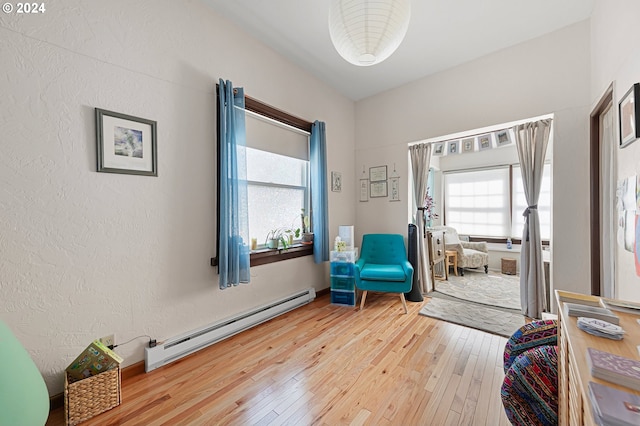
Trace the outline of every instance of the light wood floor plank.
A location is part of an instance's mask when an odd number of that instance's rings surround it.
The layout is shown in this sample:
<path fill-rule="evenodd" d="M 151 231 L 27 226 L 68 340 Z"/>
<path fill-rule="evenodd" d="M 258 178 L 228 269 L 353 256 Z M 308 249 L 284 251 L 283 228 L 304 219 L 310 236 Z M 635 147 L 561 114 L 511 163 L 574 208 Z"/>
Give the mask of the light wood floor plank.
<path fill-rule="evenodd" d="M 398 297 L 369 293 L 364 309 L 331 305 L 328 295 L 320 297 L 310 304 L 218 343 L 186 358 L 152 372 L 131 377 L 123 380 L 121 405 L 88 421 L 84 425 L 343 425 L 478 425 L 482 424 L 507 425 L 499 394 L 499 387 L 503 379 L 501 357 L 506 339 L 479 331 L 419 315 L 423 303 L 408 302 L 409 313 L 405 316 Z M 63 409 L 52 412 L 47 425 L 64 425 Z"/>

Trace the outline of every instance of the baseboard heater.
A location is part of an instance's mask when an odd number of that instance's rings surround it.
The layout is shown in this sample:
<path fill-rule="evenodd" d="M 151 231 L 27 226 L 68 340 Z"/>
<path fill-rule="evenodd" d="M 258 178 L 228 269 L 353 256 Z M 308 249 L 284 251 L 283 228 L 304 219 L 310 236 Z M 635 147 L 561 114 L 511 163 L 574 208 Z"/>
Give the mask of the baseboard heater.
<path fill-rule="evenodd" d="M 231 336 L 262 323 L 310 302 L 315 299 L 315 290 L 311 288 L 306 290 L 267 304 L 238 315 L 234 316 L 170 339 L 152 348 L 145 348 L 145 370 L 148 372 L 177 360 Z"/>

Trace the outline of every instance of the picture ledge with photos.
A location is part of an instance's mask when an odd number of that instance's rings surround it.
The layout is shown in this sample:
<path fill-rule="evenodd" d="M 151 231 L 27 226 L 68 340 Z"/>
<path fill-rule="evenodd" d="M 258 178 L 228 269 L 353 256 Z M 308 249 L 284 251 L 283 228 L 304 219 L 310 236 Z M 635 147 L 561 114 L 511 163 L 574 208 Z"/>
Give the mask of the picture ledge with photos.
<path fill-rule="evenodd" d="M 515 139 L 512 130 L 507 129 L 495 131 L 469 137 L 437 142 L 433 143 L 432 155 L 437 156 L 454 155 L 470 153 L 505 147 L 511 145 Z"/>

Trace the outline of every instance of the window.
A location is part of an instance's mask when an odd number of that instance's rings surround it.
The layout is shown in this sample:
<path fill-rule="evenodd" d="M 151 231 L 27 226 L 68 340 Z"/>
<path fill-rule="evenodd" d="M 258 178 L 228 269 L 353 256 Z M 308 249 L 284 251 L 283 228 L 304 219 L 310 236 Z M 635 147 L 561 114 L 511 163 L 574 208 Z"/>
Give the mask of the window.
<path fill-rule="evenodd" d="M 265 243 L 267 233 L 274 228 L 297 228 L 302 226 L 301 217 L 301 208 L 310 213 L 309 140 L 312 123 L 277 109 L 245 95 L 246 158 L 247 164 L 247 189 L 250 239 L 256 239 L 257 249 L 251 251 L 251 266 L 259 265 L 313 254 L 313 245 L 303 245 L 285 250 L 266 250 Z M 211 259 L 211 265 L 216 266 L 218 262 L 217 257 Z"/>
<path fill-rule="evenodd" d="M 247 156 L 248 197 L 249 215 L 249 227 L 251 238 L 256 238 L 259 246 L 264 245 L 269 231 L 278 228 L 301 228 L 301 209 L 308 211 L 309 200 L 308 179 L 308 161 L 247 147 Z"/>
<path fill-rule="evenodd" d="M 505 238 L 509 237 L 518 239 L 522 237 L 524 222 L 523 212 L 527 206 L 519 165 L 483 169 L 466 170 L 444 173 L 444 200 L 446 224 L 457 229 L 457 233 L 483 237 Z M 545 164 L 542 184 L 538 207 L 542 240 L 550 240 L 551 204 L 551 193 L 550 164 Z"/>
<path fill-rule="evenodd" d="M 461 234 L 495 237 L 504 237 L 508 235 L 511 229 L 509 202 L 509 167 L 500 168 L 445 173 L 445 206 L 446 224 L 455 228 Z"/>

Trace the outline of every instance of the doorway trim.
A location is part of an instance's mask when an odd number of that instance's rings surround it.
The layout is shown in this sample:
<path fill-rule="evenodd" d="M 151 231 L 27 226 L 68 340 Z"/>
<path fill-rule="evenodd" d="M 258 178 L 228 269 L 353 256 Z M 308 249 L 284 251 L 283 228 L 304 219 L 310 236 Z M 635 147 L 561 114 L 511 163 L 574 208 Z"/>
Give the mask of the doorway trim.
<path fill-rule="evenodd" d="M 601 296 L 601 290 L 602 284 L 600 280 L 602 268 L 601 261 L 601 221 L 600 206 L 601 202 L 600 195 L 600 171 L 601 167 L 600 146 L 600 115 L 605 112 L 608 106 L 613 103 L 613 81 L 606 90 L 590 114 L 590 236 L 591 290 L 591 294 L 597 296 Z"/>

